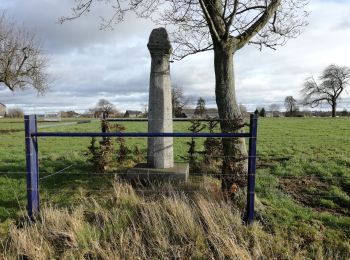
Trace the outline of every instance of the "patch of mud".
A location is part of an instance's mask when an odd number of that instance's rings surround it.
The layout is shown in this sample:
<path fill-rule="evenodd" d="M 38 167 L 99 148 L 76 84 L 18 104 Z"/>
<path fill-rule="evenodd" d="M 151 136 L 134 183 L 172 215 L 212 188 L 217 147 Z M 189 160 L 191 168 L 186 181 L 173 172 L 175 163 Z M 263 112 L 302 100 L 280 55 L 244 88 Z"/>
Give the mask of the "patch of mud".
<path fill-rule="evenodd" d="M 284 163 L 290 160 L 292 158 L 288 157 L 278 157 L 276 158 L 270 158 L 258 159 L 257 162 L 256 168 L 259 169 L 268 167 L 272 167 L 273 166 L 277 164 L 275 163 Z"/>
<path fill-rule="evenodd" d="M 305 177 L 298 177 L 294 178 L 292 177 L 290 178 L 280 178 L 278 188 L 298 202 L 309 207 L 311 207 L 318 211 L 327 211 L 332 213 L 345 214 L 345 215 L 349 214 L 348 210 L 340 207 L 339 206 L 330 208 L 319 204 L 319 200 L 323 198 L 326 199 L 330 199 L 329 194 L 329 184 L 322 182 L 319 178 Z"/>

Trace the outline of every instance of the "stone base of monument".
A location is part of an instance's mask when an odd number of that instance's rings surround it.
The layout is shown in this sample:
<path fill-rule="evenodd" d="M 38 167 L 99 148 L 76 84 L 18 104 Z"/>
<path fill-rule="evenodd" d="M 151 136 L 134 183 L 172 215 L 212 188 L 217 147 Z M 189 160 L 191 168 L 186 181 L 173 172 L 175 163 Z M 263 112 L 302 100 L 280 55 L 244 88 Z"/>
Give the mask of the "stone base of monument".
<path fill-rule="evenodd" d="M 170 168 L 162 169 L 148 168 L 148 165 L 145 163 L 137 164 L 134 168 L 130 169 L 125 173 L 119 173 L 118 176 L 123 179 L 135 183 L 145 184 L 154 183 L 162 183 L 167 182 L 171 183 L 186 182 L 188 178 L 189 172 L 189 163 L 174 163 L 174 167 Z"/>

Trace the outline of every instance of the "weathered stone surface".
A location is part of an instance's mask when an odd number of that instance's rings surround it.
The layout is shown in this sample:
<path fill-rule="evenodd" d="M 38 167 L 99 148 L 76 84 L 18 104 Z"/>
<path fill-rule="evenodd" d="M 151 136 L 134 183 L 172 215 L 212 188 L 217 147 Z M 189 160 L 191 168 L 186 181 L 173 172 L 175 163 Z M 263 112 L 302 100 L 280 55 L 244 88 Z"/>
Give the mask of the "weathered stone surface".
<path fill-rule="evenodd" d="M 148 168 L 148 164 L 140 164 L 133 168 L 128 170 L 127 173 L 119 173 L 118 176 L 123 179 L 137 183 L 145 183 L 170 182 L 186 182 L 188 178 L 189 172 L 189 163 L 175 163 L 173 167 L 169 168 L 163 169 Z"/>
<path fill-rule="evenodd" d="M 170 65 L 169 61 L 171 52 L 172 51 L 166 30 L 163 28 L 157 28 L 152 31 L 149 40 L 148 46 L 152 59 L 151 65 L 149 97 L 148 130 L 149 133 L 169 132 L 173 132 L 171 90 L 170 69 Z M 160 168 L 158 169 L 171 168 L 174 166 L 173 151 L 173 138 L 169 137 L 156 137 L 154 138 L 148 138 L 148 166 L 152 168 Z"/>
<path fill-rule="evenodd" d="M 153 29 L 151 33 L 149 38 L 149 42 L 147 46 L 151 54 L 151 55 L 155 55 L 159 54 L 162 55 L 166 55 L 166 54 L 170 55 L 172 51 L 172 47 L 170 42 L 168 36 L 166 29 L 161 27 L 162 28 L 159 28 Z"/>

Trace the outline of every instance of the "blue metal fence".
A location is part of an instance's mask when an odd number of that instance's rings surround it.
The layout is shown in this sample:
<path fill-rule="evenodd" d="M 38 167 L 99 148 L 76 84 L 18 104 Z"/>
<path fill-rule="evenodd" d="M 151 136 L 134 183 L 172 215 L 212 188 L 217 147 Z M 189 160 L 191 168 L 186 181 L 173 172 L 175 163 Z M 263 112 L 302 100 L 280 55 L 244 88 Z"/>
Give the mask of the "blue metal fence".
<path fill-rule="evenodd" d="M 249 138 L 248 165 L 248 176 L 247 199 L 247 208 L 245 221 L 248 224 L 252 223 L 254 216 L 254 203 L 255 183 L 256 161 L 256 149 L 257 127 L 257 117 L 255 114 L 251 114 L 250 119 L 250 129 L 249 133 L 190 133 L 192 132 L 177 133 L 107 133 L 102 129 L 103 132 L 78 133 L 70 132 L 37 132 L 37 120 L 36 115 L 26 115 L 24 120 L 25 124 L 25 136 L 26 158 L 27 184 L 27 209 L 28 215 L 32 220 L 39 212 L 39 175 L 38 152 L 38 137 L 205 137 L 234 138 Z M 147 121 L 147 119 L 141 119 L 137 120 L 133 119 L 126 120 L 120 119 L 106 119 L 109 121 Z M 176 121 L 188 121 L 190 120 L 178 119 Z M 208 119 L 203 119 L 200 121 L 208 121 Z"/>

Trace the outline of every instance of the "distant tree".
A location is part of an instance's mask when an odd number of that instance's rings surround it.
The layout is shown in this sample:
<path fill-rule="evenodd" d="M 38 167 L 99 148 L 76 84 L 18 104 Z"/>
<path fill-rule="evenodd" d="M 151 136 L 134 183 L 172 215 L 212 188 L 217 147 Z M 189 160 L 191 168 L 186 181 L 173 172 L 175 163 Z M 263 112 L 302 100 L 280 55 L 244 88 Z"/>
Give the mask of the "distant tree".
<path fill-rule="evenodd" d="M 292 97 L 294 96 L 287 96 L 285 99 L 284 103 L 286 110 L 286 115 L 292 116 L 292 115 L 296 114 L 296 113 L 298 110 L 297 100 Z"/>
<path fill-rule="evenodd" d="M 261 109 L 259 113 L 259 116 L 262 117 L 266 117 L 266 112 L 264 107 L 262 108 Z"/>
<path fill-rule="evenodd" d="M 332 117 L 336 117 L 336 112 L 337 102 L 345 88 L 348 87 L 350 80 L 350 67 L 340 66 L 332 64 L 327 67 L 319 78 L 320 82 L 321 83 L 317 83 L 315 79 L 312 77 L 307 78 L 304 83 L 304 88 L 302 89 L 302 93 L 304 97 L 303 103 L 312 107 L 316 107 L 320 104 L 325 101 L 331 106 L 332 110 Z"/>
<path fill-rule="evenodd" d="M 272 103 L 271 105 L 270 103 L 268 110 L 269 108 L 269 110 L 272 114 L 274 117 L 279 116 L 280 105 L 276 103 Z"/>
<path fill-rule="evenodd" d="M 95 108 L 90 108 L 87 110 L 86 110 L 84 114 L 88 114 L 92 115 L 93 119 L 94 118 L 99 116 L 97 112 L 94 110 L 97 108 L 93 107 Z"/>
<path fill-rule="evenodd" d="M 271 103 L 273 104 L 270 104 L 268 110 L 269 108 L 269 111 L 273 112 L 271 113 L 279 112 L 280 106 L 280 105 L 276 103 Z"/>
<path fill-rule="evenodd" d="M 14 108 L 9 108 L 7 112 L 6 116 L 12 118 L 22 118 L 24 115 L 23 109 L 16 107 Z"/>
<path fill-rule="evenodd" d="M 194 115 L 199 117 L 203 117 L 206 113 L 207 109 L 206 108 L 206 104 L 205 100 L 201 97 L 197 100 L 197 104 L 195 108 Z"/>
<path fill-rule="evenodd" d="M 173 117 L 182 117 L 183 111 L 183 109 L 187 106 L 190 101 L 191 98 L 190 97 L 186 97 L 184 96 L 182 87 L 181 87 L 174 85 L 172 88 L 171 95 L 172 93 L 172 111 Z"/>
<path fill-rule="evenodd" d="M 32 87 L 40 93 L 42 93 L 48 88 L 48 83 L 47 74 L 44 72 L 47 65 L 47 58 L 44 56 L 39 43 L 34 34 L 24 29 L 17 26 L 15 22 L 6 17 L 5 13 L 0 14 L 0 86 L 3 85 L 12 91 L 19 89 L 24 89 L 28 87 Z"/>
<path fill-rule="evenodd" d="M 97 104 L 95 108 L 94 107 L 95 115 L 96 116 L 101 116 L 104 112 L 107 118 L 109 116 L 113 113 L 118 113 L 118 112 L 114 105 L 109 101 L 105 99 L 100 99 Z"/>
<path fill-rule="evenodd" d="M 142 116 L 143 118 L 147 118 L 148 116 L 148 104 L 147 103 L 143 103 L 142 105 L 141 103 L 142 111 Z"/>
<path fill-rule="evenodd" d="M 348 116 L 349 114 L 349 112 L 344 108 L 341 112 L 341 116 Z"/>
<path fill-rule="evenodd" d="M 257 107 L 256 110 L 254 112 L 255 115 L 259 115 L 259 111 Z"/>

